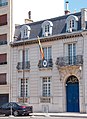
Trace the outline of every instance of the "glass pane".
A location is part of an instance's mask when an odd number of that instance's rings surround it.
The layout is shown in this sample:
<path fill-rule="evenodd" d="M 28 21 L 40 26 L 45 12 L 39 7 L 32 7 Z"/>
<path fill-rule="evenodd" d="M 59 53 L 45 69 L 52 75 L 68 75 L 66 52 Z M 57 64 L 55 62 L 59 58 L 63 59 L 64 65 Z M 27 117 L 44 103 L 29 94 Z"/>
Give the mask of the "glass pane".
<path fill-rule="evenodd" d="M 51 53 L 51 49 L 52 51 L 51 47 L 48 47 L 48 59 L 51 59 L 52 58 Z"/>

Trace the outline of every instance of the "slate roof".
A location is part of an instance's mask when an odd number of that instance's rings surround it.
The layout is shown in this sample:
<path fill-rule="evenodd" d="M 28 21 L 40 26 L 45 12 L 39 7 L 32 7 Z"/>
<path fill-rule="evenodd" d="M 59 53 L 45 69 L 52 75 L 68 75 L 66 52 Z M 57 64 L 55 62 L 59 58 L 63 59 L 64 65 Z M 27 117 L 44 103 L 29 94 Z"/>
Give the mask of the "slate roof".
<path fill-rule="evenodd" d="M 81 30 L 81 12 L 76 12 L 78 13 L 75 13 L 67 15 L 57 17 L 49 19 L 47 19 L 40 21 L 29 23 L 25 25 L 29 25 L 31 29 L 30 34 L 30 39 L 33 39 L 38 37 L 36 36 L 42 37 L 42 31 L 41 27 L 43 22 L 47 20 L 51 21 L 53 24 L 52 31 L 52 35 L 56 35 L 64 33 L 66 33 L 66 20 L 69 15 L 74 15 L 78 17 L 78 29 L 76 30 Z M 23 26 L 21 25 L 17 26 L 15 28 L 15 35 L 18 36 L 18 40 L 22 39 L 20 37 L 20 28 Z"/>

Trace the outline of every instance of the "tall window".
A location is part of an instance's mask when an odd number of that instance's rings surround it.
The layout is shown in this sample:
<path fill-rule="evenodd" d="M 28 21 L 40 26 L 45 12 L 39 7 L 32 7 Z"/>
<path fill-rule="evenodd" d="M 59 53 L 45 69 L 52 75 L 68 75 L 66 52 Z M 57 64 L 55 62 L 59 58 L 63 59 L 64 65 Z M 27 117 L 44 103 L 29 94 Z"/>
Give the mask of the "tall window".
<path fill-rule="evenodd" d="M 43 77 L 42 82 L 42 96 L 47 97 L 51 96 L 51 77 Z"/>
<path fill-rule="evenodd" d="M 68 51 L 69 63 L 70 64 L 72 65 L 75 64 L 76 60 L 76 44 L 74 43 L 70 44 L 68 44 Z"/>
<path fill-rule="evenodd" d="M 29 57 L 29 49 L 21 50 L 23 49 L 19 50 L 19 56 L 18 54 L 19 58 L 18 67 L 17 65 L 18 69 L 29 69 L 30 68 Z"/>
<path fill-rule="evenodd" d="M 29 80 L 27 79 L 19 79 L 19 96 L 21 97 L 25 96 L 23 97 L 28 97 L 29 95 L 29 82 L 28 84 Z"/>
<path fill-rule="evenodd" d="M 25 62 L 29 61 L 29 49 L 26 49 L 24 50 L 25 54 L 24 52 L 25 57 L 24 55 L 25 59 L 24 57 L 25 61 Z M 19 50 L 19 62 L 23 62 L 23 50 L 21 50 L 23 49 Z"/>
<path fill-rule="evenodd" d="M 50 47 L 45 47 L 43 48 L 44 54 L 44 58 L 47 60 L 52 59 L 52 48 Z"/>

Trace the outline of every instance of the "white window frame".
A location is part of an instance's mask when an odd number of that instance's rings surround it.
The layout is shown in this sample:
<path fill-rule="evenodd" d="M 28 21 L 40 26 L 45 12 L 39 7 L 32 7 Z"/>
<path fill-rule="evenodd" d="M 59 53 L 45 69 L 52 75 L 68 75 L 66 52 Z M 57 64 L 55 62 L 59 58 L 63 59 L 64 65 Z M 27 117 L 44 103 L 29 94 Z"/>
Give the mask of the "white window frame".
<path fill-rule="evenodd" d="M 70 62 L 70 65 L 73 65 L 75 59 L 76 53 L 76 43 L 72 43 L 68 44 L 68 54 L 69 60 L 72 59 L 70 60 L 72 61 L 68 61 Z M 74 48 L 74 46 L 75 46 L 75 47 Z M 70 49 L 69 50 L 69 48 L 70 48 Z"/>
<path fill-rule="evenodd" d="M 66 20 L 66 32 L 72 32 L 73 30 L 77 30 L 78 26 L 78 17 L 73 15 L 72 15 L 68 16 L 68 18 Z"/>
<path fill-rule="evenodd" d="M 18 52 L 19 62 L 23 62 L 23 49 L 20 49 Z M 25 48 L 24 52 L 25 50 L 25 62 L 29 61 L 29 48 Z"/>
<path fill-rule="evenodd" d="M 23 81 L 22 83 L 23 79 L 25 84 L 24 83 L 25 86 L 24 91 L 25 89 L 25 91 L 24 95 L 25 93 L 24 97 L 29 97 L 29 79 L 28 78 L 22 79 L 22 78 L 17 81 L 19 81 L 18 85 L 19 83 L 19 97 L 23 97 L 22 94 L 22 89 L 23 91 L 22 85 L 23 87 Z M 26 81 L 27 81 L 27 82 L 26 83 Z M 27 89 L 26 90 L 26 88 L 27 88 Z"/>
<path fill-rule="evenodd" d="M 21 34 L 21 39 L 29 39 L 30 37 L 30 33 L 31 29 L 30 26 L 26 25 L 23 25 L 20 30 Z"/>
<path fill-rule="evenodd" d="M 42 36 L 45 36 L 52 35 L 52 31 L 53 23 L 52 22 L 47 20 L 48 21 L 44 21 L 42 24 Z"/>
<path fill-rule="evenodd" d="M 51 77 L 43 77 L 42 80 L 42 96 L 45 97 L 50 97 L 51 95 Z M 45 92 L 44 93 L 44 91 L 45 91 Z"/>
<path fill-rule="evenodd" d="M 52 59 L 52 47 L 48 46 L 50 47 L 44 47 L 43 48 L 44 56 L 46 60 Z M 50 50 L 50 55 L 49 52 L 49 48 L 50 48 L 51 52 Z M 46 52 L 45 53 L 45 51 L 46 51 Z"/>

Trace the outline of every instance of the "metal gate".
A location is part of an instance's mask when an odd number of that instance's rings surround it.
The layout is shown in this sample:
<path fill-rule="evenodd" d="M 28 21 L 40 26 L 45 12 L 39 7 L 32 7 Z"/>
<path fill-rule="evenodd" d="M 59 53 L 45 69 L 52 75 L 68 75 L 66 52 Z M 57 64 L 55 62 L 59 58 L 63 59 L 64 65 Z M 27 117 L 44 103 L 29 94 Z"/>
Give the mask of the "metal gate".
<path fill-rule="evenodd" d="M 73 76 L 71 76 L 67 79 L 66 86 L 66 96 L 67 108 L 67 112 L 79 112 L 79 83 L 77 77 Z"/>

